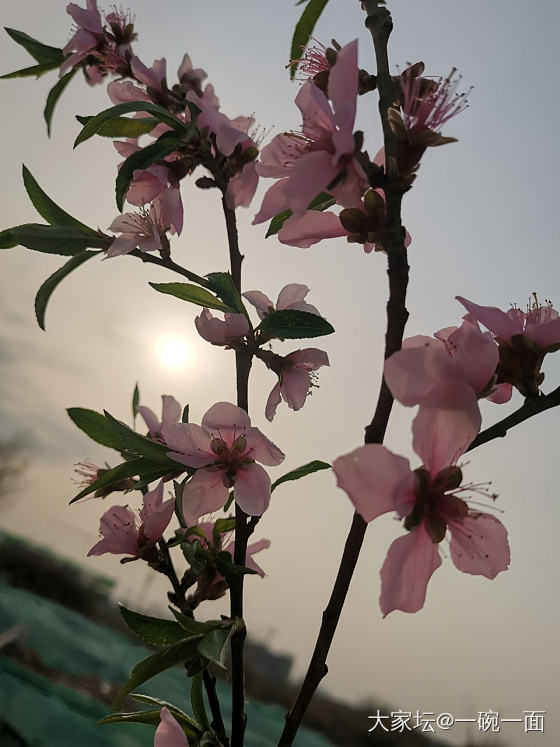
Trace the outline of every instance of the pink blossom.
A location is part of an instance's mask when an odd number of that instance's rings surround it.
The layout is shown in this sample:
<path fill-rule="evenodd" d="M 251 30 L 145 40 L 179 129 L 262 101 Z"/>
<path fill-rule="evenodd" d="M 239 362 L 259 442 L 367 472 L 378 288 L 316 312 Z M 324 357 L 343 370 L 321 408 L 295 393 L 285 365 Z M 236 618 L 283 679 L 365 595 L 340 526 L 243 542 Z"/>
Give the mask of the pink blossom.
<path fill-rule="evenodd" d="M 159 196 L 167 189 L 170 182 L 170 175 L 169 170 L 166 166 L 154 164 L 146 169 L 138 169 L 133 172 L 133 179 L 126 196 L 127 202 L 137 206 L 141 206 L 154 200 Z M 129 140 L 130 141 L 114 141 L 113 145 L 116 149 L 125 159 L 142 149 L 136 143 Z M 174 159 L 175 155 L 171 153 L 171 158 Z M 123 162 L 118 167 L 120 170 Z"/>
<path fill-rule="evenodd" d="M 493 333 L 499 345 L 500 360 L 497 370 L 498 381 L 513 385 L 526 397 L 535 397 L 539 395 L 539 388 L 545 374 L 539 371 L 546 354 L 560 349 L 560 318 L 558 313 L 549 302 L 544 305 L 539 304 L 536 296 L 525 312 L 517 308 L 512 308 L 505 312 L 495 307 L 478 306 L 464 298 L 457 296 L 457 300 L 465 307 L 473 319 L 477 320 Z"/>
<path fill-rule="evenodd" d="M 317 40 L 312 38 L 310 41 L 311 43 L 305 48 L 301 57 L 296 63 L 298 66 L 299 79 L 307 80 L 309 78 L 313 78 L 320 73 L 326 73 L 330 71 L 330 66 L 327 57 L 327 47 Z"/>
<path fill-rule="evenodd" d="M 496 388 L 496 370 L 499 358 L 498 347 L 489 333 L 483 333 L 473 324 L 465 322 L 459 327 L 450 327 L 438 331 L 434 338 L 420 335 L 403 340 L 402 349 L 386 360 L 384 373 L 387 384 L 393 395 L 400 403 L 409 406 L 419 404 L 433 389 L 444 382 L 456 380 L 462 380 L 471 386 L 477 397 L 487 397 L 495 402 L 506 402 L 511 396 L 511 386 L 501 384 Z"/>
<path fill-rule="evenodd" d="M 121 233 L 108 248 L 107 257 L 112 257 L 128 253 L 137 248 L 142 252 L 155 251 L 168 253 L 170 246 L 165 232 L 180 233 L 182 226 L 182 206 L 179 189 L 169 188 L 155 199 L 148 209 L 142 209 L 137 213 L 126 213 L 117 217 L 108 228 L 112 231 Z"/>
<path fill-rule="evenodd" d="M 89 53 L 97 47 L 98 42 L 103 36 L 104 32 L 100 13 L 97 7 L 97 0 L 87 0 L 87 8 L 83 9 L 73 2 L 67 6 L 67 11 L 72 17 L 77 26 L 76 32 L 63 49 L 64 55 L 69 55 L 62 64 L 60 70 L 61 77 L 70 68 L 77 65 L 86 58 Z"/>
<path fill-rule="evenodd" d="M 250 418 L 244 410 L 225 401 L 212 406 L 203 417 L 201 426 L 190 424 L 177 424 L 163 428 L 163 435 L 171 451 L 168 456 L 181 463 L 198 469 L 186 484 L 183 491 L 183 512 L 188 524 L 194 524 L 200 516 L 221 509 L 227 501 L 229 489 L 234 486 L 235 499 L 242 510 L 251 515 L 262 515 L 270 503 L 271 483 L 268 474 L 257 462 L 270 466 L 278 465 L 284 460 L 284 454 L 255 427 L 251 426 Z"/>
<path fill-rule="evenodd" d="M 153 411 L 148 407 L 141 405 L 137 405 L 137 411 L 144 420 L 148 428 L 150 437 L 155 440 L 162 441 L 162 429 L 168 426 L 179 422 L 181 418 L 182 410 L 180 403 L 172 396 L 168 395 L 162 395 L 162 411 L 161 420 L 159 420 Z"/>
<path fill-rule="evenodd" d="M 509 566 L 509 549 L 506 530 L 494 516 L 471 509 L 465 500 L 457 496 L 468 491 L 483 492 L 475 485 L 462 485 L 462 472 L 456 463 L 473 440 L 480 426 L 480 414 L 472 388 L 466 382 L 447 382 L 427 395 L 413 425 L 413 448 L 423 462 L 421 468 L 411 471 L 408 460 L 377 444 L 367 444 L 336 460 L 333 466 L 339 487 L 345 490 L 360 516 L 367 522 L 386 512 L 395 511 L 409 533 L 394 541 L 389 550 L 381 572 L 382 585 L 380 603 L 384 616 L 396 609 L 414 613 L 423 607 L 428 580 L 441 563 L 438 545 L 450 530 L 449 551 L 454 565 L 462 572 L 493 578 Z"/>
<path fill-rule="evenodd" d="M 215 345 L 221 345 L 228 346 L 249 334 L 250 329 L 248 321 L 244 314 L 225 313 L 223 320 L 213 316 L 207 308 L 204 308 L 201 314 L 195 318 L 195 326 L 200 335 L 206 340 Z"/>
<path fill-rule="evenodd" d="M 256 309 L 260 319 L 264 319 L 266 315 L 276 310 L 286 310 L 290 309 L 304 311 L 320 316 L 319 311 L 313 306 L 304 301 L 304 299 L 309 291 L 308 286 L 300 284 L 292 283 L 283 287 L 278 296 L 276 306 L 273 303 L 265 294 L 260 291 L 248 291 L 242 294 Z"/>
<path fill-rule="evenodd" d="M 266 404 L 265 415 L 270 422 L 274 418 L 278 404 L 284 399 L 288 406 L 295 411 L 300 410 L 304 405 L 307 397 L 310 393 L 313 386 L 318 386 L 314 383 L 315 373 L 321 366 L 329 366 L 328 356 L 324 351 L 314 348 L 310 348 L 296 351 L 284 357 L 274 356 L 269 366 L 277 373 L 279 380 L 271 391 Z"/>
<path fill-rule="evenodd" d="M 279 134 L 262 150 L 261 163 L 256 167 L 261 175 L 281 178 L 266 193 L 260 210 L 252 223 L 258 224 L 289 208 L 296 217 L 303 215 L 311 202 L 320 192 L 329 191 L 342 206 L 354 206 L 368 186 L 365 174 L 353 156 L 355 149 L 353 133 L 358 87 L 357 41 L 353 41 L 339 51 L 336 63 L 329 72 L 328 99 L 314 83 L 309 81 L 303 85 L 295 100 L 303 116 L 302 133 Z"/>
<path fill-rule="evenodd" d="M 114 506 L 102 515 L 100 526 L 100 533 L 103 538 L 89 550 L 88 556 L 107 553 L 128 555 L 137 558 L 147 555 L 161 537 L 172 518 L 175 502 L 173 498 L 163 502 L 163 480 L 155 489 L 146 493 L 143 499 L 143 507 L 138 513 L 125 506 Z"/>
<path fill-rule="evenodd" d="M 154 747 L 189 747 L 189 742 L 185 733 L 177 721 L 173 716 L 167 707 L 162 707 L 160 713 L 160 723 L 156 730 L 154 738 Z"/>

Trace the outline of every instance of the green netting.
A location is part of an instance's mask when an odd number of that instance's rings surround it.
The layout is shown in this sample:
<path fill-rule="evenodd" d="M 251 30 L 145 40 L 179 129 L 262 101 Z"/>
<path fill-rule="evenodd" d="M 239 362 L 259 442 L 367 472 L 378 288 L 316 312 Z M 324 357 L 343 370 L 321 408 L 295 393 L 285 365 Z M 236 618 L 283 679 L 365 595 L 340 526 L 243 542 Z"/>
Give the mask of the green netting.
<path fill-rule="evenodd" d="M 135 643 L 128 637 L 87 619 L 62 606 L 24 590 L 14 588 L 0 582 L 0 632 L 22 623 L 25 627 L 25 646 L 38 654 L 46 665 L 73 675 L 96 675 L 109 682 L 122 684 L 136 663 L 152 652 L 145 647 Z M 108 709 L 98 702 L 27 671 L 10 661 L 0 659 L 0 715 L 34 747 L 75 747 L 78 734 L 81 747 L 125 747 L 153 745 L 153 727 L 135 725 L 115 725 L 97 726 L 96 721 L 108 714 Z M 246 747 L 275 747 L 284 723 L 284 711 L 279 706 L 251 702 L 247 704 L 248 722 Z M 172 702 L 188 711 L 190 682 L 181 668 L 174 668 L 161 673 L 137 689 L 140 692 Z M 329 747 L 329 742 L 319 735 L 303 729 L 295 743 L 296 747 Z M 218 680 L 217 688 L 226 725 L 230 720 L 230 693 L 228 684 Z"/>

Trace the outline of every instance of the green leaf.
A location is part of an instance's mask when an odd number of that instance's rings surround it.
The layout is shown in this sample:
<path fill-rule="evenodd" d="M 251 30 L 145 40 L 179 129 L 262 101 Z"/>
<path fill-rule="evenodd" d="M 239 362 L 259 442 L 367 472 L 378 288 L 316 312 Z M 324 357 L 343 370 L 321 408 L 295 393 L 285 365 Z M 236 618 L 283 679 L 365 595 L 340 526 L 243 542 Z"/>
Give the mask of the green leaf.
<path fill-rule="evenodd" d="M 51 125 L 55 107 L 61 95 L 79 68 L 75 67 L 57 81 L 57 82 L 48 94 L 44 111 L 44 118 L 47 125 L 47 131 L 49 137 L 51 134 Z"/>
<path fill-rule="evenodd" d="M 297 63 L 301 58 L 304 50 L 312 34 L 315 25 L 326 5 L 329 0 L 309 0 L 296 26 L 292 40 L 290 58 L 293 62 L 290 66 L 290 78 L 293 79 L 297 69 Z"/>
<path fill-rule="evenodd" d="M 236 313 L 241 313 L 248 317 L 248 314 L 243 303 L 241 296 L 233 281 L 231 274 L 227 272 L 216 272 L 205 275 L 210 283 L 210 287 L 222 301 Z"/>
<path fill-rule="evenodd" d="M 104 416 L 100 413 L 89 409 L 77 407 L 67 408 L 67 413 L 76 426 L 89 436 L 93 440 L 105 446 L 121 451 L 122 447 L 120 440 L 115 434 L 112 427 Z"/>
<path fill-rule="evenodd" d="M 276 480 L 271 487 L 271 491 L 272 491 L 281 484 L 288 481 L 298 480 L 299 479 L 315 472 L 331 468 L 331 464 L 318 460 L 314 460 L 306 464 L 287 473 Z"/>
<path fill-rule="evenodd" d="M 293 339 L 310 338 L 327 335 L 334 332 L 334 328 L 326 320 L 321 317 L 311 313 L 292 309 L 275 311 L 267 314 L 256 329 L 265 332 L 271 336 L 282 339 Z"/>
<path fill-rule="evenodd" d="M 119 708 L 125 697 L 134 689 L 159 673 L 179 664 L 198 657 L 197 644 L 199 639 L 194 637 L 166 647 L 161 651 L 149 656 L 134 667 L 127 681 L 116 696 L 113 707 Z"/>
<path fill-rule="evenodd" d="M 240 566 L 233 563 L 232 558 L 230 553 L 226 551 L 222 551 L 217 555 L 215 560 L 216 568 L 229 584 L 236 579 L 244 575 L 255 575 L 257 572 L 244 566 Z"/>
<path fill-rule="evenodd" d="M 177 621 L 169 619 L 162 619 L 149 616 L 131 610 L 119 603 L 119 611 L 127 627 L 134 632 L 137 637 L 149 644 L 159 646 L 167 646 L 175 644 L 185 640 L 189 637 L 181 626 Z"/>
<path fill-rule="evenodd" d="M 161 701 L 162 706 L 158 705 L 157 709 L 152 709 L 127 713 L 118 713 L 107 716 L 97 722 L 99 725 L 103 725 L 115 723 L 137 723 L 156 726 L 160 723 L 160 711 L 162 707 L 167 707 L 177 721 L 183 728 L 189 740 L 195 741 L 201 738 L 201 731 L 198 726 L 190 717 L 175 706 L 164 701 Z"/>
<path fill-rule="evenodd" d="M 103 411 L 107 420 L 116 436 L 121 444 L 121 449 L 127 449 L 152 461 L 157 468 L 163 465 L 169 465 L 170 471 L 174 469 L 182 469 L 178 462 L 171 460 L 166 454 L 170 450 L 168 446 L 156 442 L 134 431 L 126 425 L 112 416 L 107 411 Z"/>
<path fill-rule="evenodd" d="M 197 305 L 222 311 L 232 313 L 237 313 L 236 310 L 223 303 L 207 290 L 194 284 L 174 282 L 170 283 L 150 283 L 148 284 L 157 291 L 161 293 L 168 294 L 183 300 L 188 301 Z"/>
<path fill-rule="evenodd" d="M 226 652 L 226 645 L 229 639 L 231 630 L 231 625 L 226 628 L 221 627 L 213 630 L 204 636 L 204 637 L 198 644 L 198 650 L 200 654 L 208 659 L 217 663 L 224 667 Z"/>
<path fill-rule="evenodd" d="M 65 59 L 62 49 L 42 44 L 42 43 L 23 32 L 13 29 L 5 27 L 5 30 L 12 39 L 18 44 L 24 47 L 29 54 L 40 64 L 45 63 L 56 63 L 56 67 L 59 67 Z"/>
<path fill-rule="evenodd" d="M 319 193 L 310 203 L 307 209 L 312 210 L 323 211 L 334 205 L 336 201 L 334 197 L 327 193 Z M 285 210 L 273 217 L 270 223 L 265 238 L 267 238 L 278 233 L 287 219 L 291 217 L 293 211 L 289 210 Z"/>
<path fill-rule="evenodd" d="M 200 576 L 205 570 L 208 560 L 206 554 L 202 551 L 201 553 L 201 545 L 196 541 L 181 542 L 181 549 L 185 558 L 189 564 L 192 572 L 196 576 Z"/>
<path fill-rule="evenodd" d="M 18 246 L 18 241 L 15 239 L 11 229 L 6 229 L 0 233 L 0 249 L 6 249 Z"/>
<path fill-rule="evenodd" d="M 75 255 L 44 282 L 39 289 L 35 298 L 35 311 L 38 324 L 41 329 L 45 330 L 45 314 L 47 305 L 54 290 L 61 281 L 75 269 L 86 261 L 100 253 L 85 250 Z"/>
<path fill-rule="evenodd" d="M 7 233 L 6 241 L 13 240 L 18 244 L 40 252 L 70 256 L 76 255 L 88 248 L 106 248 L 111 242 L 111 238 L 71 225 L 46 225 L 30 223 L 10 228 L 0 234 L 0 246 L 3 242 L 3 236 Z"/>
<path fill-rule="evenodd" d="M 137 476 L 146 478 L 152 476 L 152 480 L 159 479 L 162 475 L 162 471 L 161 464 L 155 464 L 151 461 L 140 457 L 126 461 L 107 471 L 100 477 L 77 494 L 69 503 L 74 503 L 89 494 L 123 480 L 127 478 Z"/>
<path fill-rule="evenodd" d="M 233 531 L 235 528 L 235 517 L 229 517 L 227 518 L 223 518 L 217 519 L 214 524 L 213 531 L 213 540 L 216 545 L 222 534 Z"/>
<path fill-rule="evenodd" d="M 203 730 L 208 730 L 210 727 L 206 711 L 203 693 L 203 679 L 202 674 L 198 674 L 193 677 L 191 685 L 191 704 L 193 715 Z"/>
<path fill-rule="evenodd" d="M 90 118 L 76 139 L 73 147 L 75 147 L 98 133 L 101 128 L 109 121 L 117 118 L 124 114 L 141 111 L 147 112 L 159 121 L 168 125 L 177 133 L 181 135 L 185 135 L 193 130 L 190 123 L 187 125 L 164 108 L 154 103 L 143 101 L 136 101 L 134 102 L 126 102 L 109 108 Z"/>
<path fill-rule="evenodd" d="M 185 615 L 170 607 L 170 609 L 183 631 L 183 637 L 200 637 L 205 635 L 213 630 L 223 627 L 224 623 L 222 620 L 198 621 Z"/>
<path fill-rule="evenodd" d="M 135 387 L 133 392 L 132 403 L 132 410 L 133 418 L 135 421 L 137 414 L 137 410 L 140 398 L 139 387 L 138 382 L 136 382 Z"/>
<path fill-rule="evenodd" d="M 189 739 L 198 739 L 200 736 L 200 730 L 197 723 L 188 715 L 182 710 L 175 705 L 164 700 L 143 694 L 137 693 L 132 693 L 130 697 L 138 702 L 153 706 L 159 709 L 166 707 L 172 712 L 177 721 L 179 721 L 185 730 Z"/>
<path fill-rule="evenodd" d="M 288 209 L 278 214 L 271 219 L 265 238 L 275 235 L 279 232 L 285 222 L 290 218 L 292 214 L 292 210 Z"/>
<path fill-rule="evenodd" d="M 188 423 L 189 421 L 189 404 L 186 404 L 183 409 L 182 413 L 181 422 L 184 423 Z"/>
<path fill-rule="evenodd" d="M 45 62 L 25 68 L 0 76 L 0 79 L 10 79 L 22 77 L 29 77 L 33 76 L 37 78 L 50 71 L 59 67 L 58 62 Z"/>
<path fill-rule="evenodd" d="M 163 159 L 182 145 L 183 141 L 172 133 L 166 132 L 157 140 L 152 144 L 130 155 L 120 166 L 116 180 L 116 185 L 115 190 L 118 209 L 122 211 L 126 194 L 132 181 L 135 170 L 147 168 L 156 162 Z"/>
<path fill-rule="evenodd" d="M 80 229 L 96 238 L 100 238 L 98 232 L 82 223 L 59 207 L 42 189 L 26 166 L 22 164 L 22 172 L 24 185 L 28 195 L 33 205 L 39 214 L 50 224 L 54 226 L 72 226 Z"/>
<path fill-rule="evenodd" d="M 134 119 L 123 117 L 116 117 L 103 123 L 98 129 L 97 134 L 101 136 L 113 138 L 118 137 L 124 137 L 137 138 L 142 135 L 150 132 L 159 124 L 159 120 L 153 117 Z M 85 125 L 94 118 L 90 116 L 76 116 L 81 125 Z"/>

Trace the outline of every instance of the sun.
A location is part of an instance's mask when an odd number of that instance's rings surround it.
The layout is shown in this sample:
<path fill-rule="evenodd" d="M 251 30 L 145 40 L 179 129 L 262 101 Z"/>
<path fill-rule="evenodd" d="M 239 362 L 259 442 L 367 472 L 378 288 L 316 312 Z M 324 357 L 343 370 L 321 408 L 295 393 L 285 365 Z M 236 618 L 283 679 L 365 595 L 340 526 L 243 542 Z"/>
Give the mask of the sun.
<path fill-rule="evenodd" d="M 157 352 L 160 362 L 165 368 L 172 369 L 178 369 L 182 368 L 190 362 L 192 358 L 192 349 L 189 341 L 185 338 L 178 336 L 167 336 L 159 340 L 157 344 Z"/>

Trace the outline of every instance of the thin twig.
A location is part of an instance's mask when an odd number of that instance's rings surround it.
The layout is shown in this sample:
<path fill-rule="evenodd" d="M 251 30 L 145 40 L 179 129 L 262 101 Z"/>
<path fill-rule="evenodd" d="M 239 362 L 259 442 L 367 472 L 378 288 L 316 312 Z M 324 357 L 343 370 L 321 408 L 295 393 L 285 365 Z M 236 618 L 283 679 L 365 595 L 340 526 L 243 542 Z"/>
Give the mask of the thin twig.
<path fill-rule="evenodd" d="M 366 24 L 372 34 L 377 62 L 377 83 L 380 97 L 379 108 L 383 126 L 387 181 L 386 190 L 386 226 L 387 237 L 384 244 L 388 257 L 389 298 L 387 305 L 387 318 L 385 358 L 400 349 L 405 326 L 408 316 L 405 304 L 408 281 L 408 265 L 401 216 L 402 192 L 398 185 L 398 173 L 396 157 L 397 144 L 388 122 L 387 111 L 394 101 L 393 81 L 390 75 L 387 54 L 387 44 L 392 28 L 391 16 L 385 8 L 378 7 L 376 0 L 366 0 L 367 19 Z M 286 716 L 286 724 L 277 746 L 284 747 L 292 745 L 306 710 L 319 684 L 328 671 L 326 660 L 336 629 L 362 545 L 367 524 L 356 512 L 345 545 L 338 572 L 328 605 L 323 613 L 321 627 L 305 678 L 293 707 Z M 375 411 L 371 422 L 365 429 L 365 443 L 382 443 L 393 404 L 393 398 L 383 379 Z"/>
<path fill-rule="evenodd" d="M 129 253 L 129 255 L 136 257 L 147 263 L 155 264 L 175 272 L 186 277 L 192 281 L 206 288 L 210 288 L 210 282 L 206 279 L 179 265 L 169 258 L 163 258 L 159 256 L 146 253 L 136 249 Z"/>

